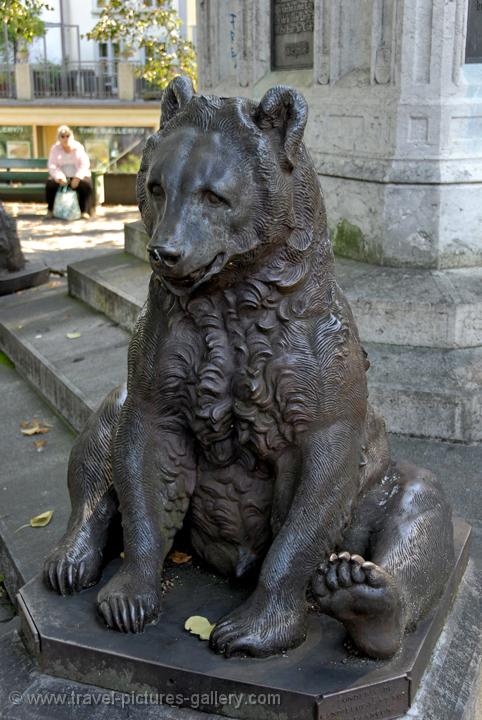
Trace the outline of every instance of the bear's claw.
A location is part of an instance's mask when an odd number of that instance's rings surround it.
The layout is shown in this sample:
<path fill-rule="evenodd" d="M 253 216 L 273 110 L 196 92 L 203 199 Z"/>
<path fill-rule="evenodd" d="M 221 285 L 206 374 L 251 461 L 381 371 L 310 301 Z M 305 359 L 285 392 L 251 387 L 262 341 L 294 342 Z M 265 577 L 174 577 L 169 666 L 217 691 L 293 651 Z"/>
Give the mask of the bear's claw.
<path fill-rule="evenodd" d="M 126 633 L 141 633 L 147 624 L 157 620 L 160 609 L 160 597 L 155 587 L 149 586 L 144 578 L 133 578 L 127 573 L 121 570 L 101 591 L 98 596 L 98 609 L 108 627 L 115 630 Z M 144 592 L 140 592 L 139 588 L 148 586 Z"/>
<path fill-rule="evenodd" d="M 244 603 L 217 623 L 210 637 L 210 647 L 216 652 L 222 654 L 227 658 L 240 654 L 244 654 L 256 657 L 265 657 L 285 650 L 300 644 L 305 639 L 305 614 L 303 606 L 284 610 L 274 602 L 269 602 L 268 598 L 262 597 L 258 590 Z"/>
<path fill-rule="evenodd" d="M 75 559 L 67 553 L 54 551 L 45 562 L 43 575 L 46 585 L 59 594 L 64 596 L 73 594 L 96 584 L 99 580 L 102 568 L 102 554 L 92 554 L 81 559 Z"/>

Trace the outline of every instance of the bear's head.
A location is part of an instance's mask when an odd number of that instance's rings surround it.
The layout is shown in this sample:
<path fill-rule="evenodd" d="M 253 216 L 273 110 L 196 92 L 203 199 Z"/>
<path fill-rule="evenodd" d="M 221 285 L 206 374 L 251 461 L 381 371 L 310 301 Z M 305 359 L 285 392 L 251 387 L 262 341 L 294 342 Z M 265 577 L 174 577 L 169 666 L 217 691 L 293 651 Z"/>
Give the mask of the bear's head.
<path fill-rule="evenodd" d="M 190 80 L 178 76 L 170 84 L 163 95 L 160 130 L 148 140 L 144 150 L 137 186 L 140 211 L 150 239 L 148 248 L 152 269 L 170 291 L 178 295 L 188 294 L 209 281 L 223 280 L 227 284 L 267 262 L 275 254 L 288 247 L 288 260 L 294 261 L 311 244 L 316 214 L 322 214 L 322 202 L 315 171 L 302 142 L 307 116 L 307 103 L 296 90 L 280 86 L 270 89 L 258 104 L 244 98 L 225 98 L 195 95 Z"/>

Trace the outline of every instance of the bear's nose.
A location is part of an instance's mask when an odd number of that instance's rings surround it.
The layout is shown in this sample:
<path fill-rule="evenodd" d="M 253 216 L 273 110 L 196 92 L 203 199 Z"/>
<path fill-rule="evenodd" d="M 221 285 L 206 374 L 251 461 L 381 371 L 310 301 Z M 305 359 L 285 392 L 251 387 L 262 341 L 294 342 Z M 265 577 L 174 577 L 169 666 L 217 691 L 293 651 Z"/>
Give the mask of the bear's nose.
<path fill-rule="evenodd" d="M 163 263 L 165 266 L 173 268 L 181 256 L 181 251 L 171 247 L 166 246 L 148 247 L 148 251 L 151 258 L 155 263 Z"/>

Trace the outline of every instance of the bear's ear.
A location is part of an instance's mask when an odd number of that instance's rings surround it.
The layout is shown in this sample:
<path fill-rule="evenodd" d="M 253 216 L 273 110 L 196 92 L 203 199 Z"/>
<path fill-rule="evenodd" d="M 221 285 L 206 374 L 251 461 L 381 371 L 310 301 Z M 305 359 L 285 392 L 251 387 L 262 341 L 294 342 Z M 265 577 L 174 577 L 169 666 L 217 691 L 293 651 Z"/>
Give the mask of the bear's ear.
<path fill-rule="evenodd" d="M 281 141 L 288 159 L 293 167 L 296 163 L 308 115 L 308 107 L 305 98 L 297 91 L 291 88 L 279 85 L 268 90 L 261 100 L 257 109 L 255 117 L 255 122 L 262 130 L 277 129 L 281 136 Z"/>
<path fill-rule="evenodd" d="M 160 129 L 182 108 L 190 101 L 194 94 L 194 91 L 191 79 L 185 76 L 176 76 L 169 84 L 164 91 L 161 104 L 161 112 Z"/>

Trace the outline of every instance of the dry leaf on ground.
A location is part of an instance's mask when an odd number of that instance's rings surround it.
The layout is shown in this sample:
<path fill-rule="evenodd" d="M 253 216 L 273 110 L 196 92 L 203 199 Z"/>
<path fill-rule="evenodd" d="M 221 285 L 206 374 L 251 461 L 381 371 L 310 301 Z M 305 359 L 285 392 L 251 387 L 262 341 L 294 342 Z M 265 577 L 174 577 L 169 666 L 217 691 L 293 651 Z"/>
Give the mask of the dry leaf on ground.
<path fill-rule="evenodd" d="M 66 334 L 66 338 L 71 339 L 76 339 L 81 337 L 81 333 L 77 332 L 71 332 Z"/>
<path fill-rule="evenodd" d="M 29 523 L 23 525 L 16 529 L 15 533 L 27 527 L 38 528 L 42 528 L 48 525 L 50 522 L 54 512 L 53 510 L 49 510 L 35 516 L 30 519 Z"/>
<path fill-rule="evenodd" d="M 38 452 L 42 452 L 44 447 L 46 446 L 47 442 L 46 440 L 34 440 L 33 443 L 35 447 Z"/>
<path fill-rule="evenodd" d="M 184 625 L 184 629 L 188 630 L 192 634 L 196 635 L 202 640 L 208 640 L 216 624 L 211 624 L 209 620 L 205 617 L 201 616 L 192 616 L 187 619 Z"/>
<path fill-rule="evenodd" d="M 171 552 L 168 558 L 170 561 L 178 565 L 188 563 L 192 558 L 192 556 L 183 552 L 175 550 L 175 551 Z"/>
<path fill-rule="evenodd" d="M 31 518 L 30 521 L 30 526 L 35 528 L 47 526 L 50 522 L 53 515 L 54 510 L 49 510 Z"/>
<path fill-rule="evenodd" d="M 32 421 L 23 421 L 20 423 L 21 431 L 22 435 L 30 436 L 38 434 L 44 434 L 49 432 L 49 426 L 44 422 L 34 418 Z"/>

